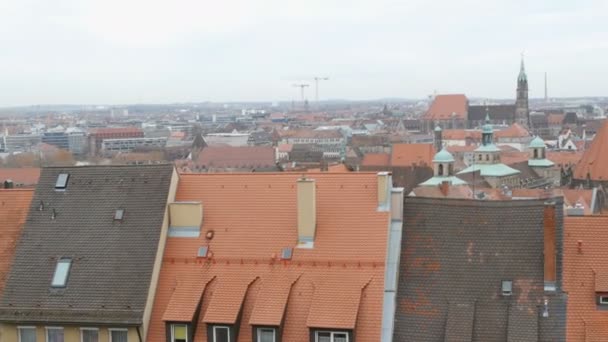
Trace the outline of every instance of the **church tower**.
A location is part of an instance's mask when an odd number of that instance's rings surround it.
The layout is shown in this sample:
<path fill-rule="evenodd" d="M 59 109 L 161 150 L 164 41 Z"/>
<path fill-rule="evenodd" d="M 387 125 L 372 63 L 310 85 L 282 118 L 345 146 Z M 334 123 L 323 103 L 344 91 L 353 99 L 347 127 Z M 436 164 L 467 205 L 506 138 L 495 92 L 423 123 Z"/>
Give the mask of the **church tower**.
<path fill-rule="evenodd" d="M 525 127 L 531 128 L 529 118 L 528 95 L 528 83 L 527 76 L 525 70 L 523 55 L 522 56 L 520 70 L 517 81 L 516 101 L 515 118 L 515 122 L 519 123 Z"/>

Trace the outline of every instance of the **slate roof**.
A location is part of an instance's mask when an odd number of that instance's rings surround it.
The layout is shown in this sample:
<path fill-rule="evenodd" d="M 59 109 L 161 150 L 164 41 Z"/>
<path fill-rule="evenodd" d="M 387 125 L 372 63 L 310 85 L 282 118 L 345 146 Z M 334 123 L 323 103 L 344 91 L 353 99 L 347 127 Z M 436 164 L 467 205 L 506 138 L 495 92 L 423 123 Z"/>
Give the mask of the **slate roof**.
<path fill-rule="evenodd" d="M 405 197 L 402 247 L 394 341 L 434 342 L 439 341 L 501 342 L 510 341 L 565 341 L 565 296 L 561 289 L 561 262 L 562 204 L 559 198 L 554 199 L 555 209 L 546 211 L 545 199 L 513 201 L 479 201 L 475 200 Z M 548 294 L 544 290 L 544 267 L 542 258 L 544 247 L 544 225 L 546 221 L 555 222 L 557 252 L 557 292 Z M 501 280 L 513 280 L 513 295 L 502 297 Z M 548 318 L 540 317 L 544 298 L 549 299 Z"/>
<path fill-rule="evenodd" d="M 0 192 L 0 281 L 0 295 L 2 294 L 4 286 L 13 258 L 16 246 L 18 241 L 30 207 L 30 203 L 34 192 L 33 189 L 2 189 Z"/>
<path fill-rule="evenodd" d="M 101 166 L 44 168 L 31 204 L 29 213 L 0 304 L 0 321 L 114 324 L 141 324 L 160 236 L 173 169 L 171 165 L 149 165 L 143 166 Z M 51 280 L 59 257 L 68 257 L 73 259 L 66 288 L 51 288 Z M 55 183 L 60 173 L 69 173 L 68 183 L 65 190 L 55 190 Z M 125 210 L 123 221 L 114 221 L 115 210 L 120 208 Z M 39 210 L 41 200 L 44 205 L 43 211 Z M 57 215 L 52 219 L 53 209 Z"/>
<path fill-rule="evenodd" d="M 202 201 L 204 215 L 200 238 L 168 238 L 148 336 L 149 341 L 165 341 L 165 319 L 190 318 L 200 298 L 201 306 L 194 341 L 207 341 L 205 323 L 233 323 L 241 312 L 239 341 L 251 341 L 251 325 L 276 325 L 283 321 L 283 341 L 309 341 L 309 327 L 354 329 L 358 341 L 380 341 L 385 263 L 390 213 L 377 210 L 377 173 L 307 173 L 307 178 L 315 179 L 317 218 L 315 243 L 312 249 L 294 248 L 292 260 L 280 260 L 281 250 L 286 247 L 294 247 L 297 242 L 296 181 L 302 175 L 295 173 L 236 174 L 193 174 L 181 175 L 176 201 Z M 198 246 L 209 245 L 210 259 L 196 259 Z M 211 241 L 204 237 L 208 231 L 215 231 Z M 199 281 L 199 286 L 190 286 L 193 277 Z M 174 314 L 177 307 L 188 312 Z"/>
<path fill-rule="evenodd" d="M 598 341 L 604 341 L 606 337 L 606 327 L 608 323 L 608 311 L 598 308 L 596 301 L 596 290 L 603 290 L 604 286 L 596 289 L 598 280 L 605 279 L 608 274 L 608 257 L 605 246 L 608 242 L 608 216 L 585 216 L 583 217 L 566 217 L 564 225 L 565 232 L 564 251 L 564 288 L 569 294 L 567 317 L 567 341 L 577 342 Z"/>
<path fill-rule="evenodd" d="M 515 112 L 516 106 L 513 104 L 508 104 L 504 105 L 470 105 L 468 108 L 468 121 L 481 121 L 485 120 L 486 114 L 486 107 L 491 121 L 503 121 L 510 122 L 514 121 L 515 117 Z"/>

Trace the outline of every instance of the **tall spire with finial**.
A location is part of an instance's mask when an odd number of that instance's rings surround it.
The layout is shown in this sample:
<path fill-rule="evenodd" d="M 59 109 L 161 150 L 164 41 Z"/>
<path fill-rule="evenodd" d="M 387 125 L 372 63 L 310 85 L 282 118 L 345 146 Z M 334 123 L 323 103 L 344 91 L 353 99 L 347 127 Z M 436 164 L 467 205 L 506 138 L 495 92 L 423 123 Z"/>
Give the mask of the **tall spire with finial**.
<path fill-rule="evenodd" d="M 515 119 L 514 121 L 525 127 L 530 127 L 529 115 L 528 98 L 528 83 L 527 76 L 525 70 L 524 59 L 524 55 L 522 51 L 521 58 L 520 70 L 517 81 L 516 100 Z"/>

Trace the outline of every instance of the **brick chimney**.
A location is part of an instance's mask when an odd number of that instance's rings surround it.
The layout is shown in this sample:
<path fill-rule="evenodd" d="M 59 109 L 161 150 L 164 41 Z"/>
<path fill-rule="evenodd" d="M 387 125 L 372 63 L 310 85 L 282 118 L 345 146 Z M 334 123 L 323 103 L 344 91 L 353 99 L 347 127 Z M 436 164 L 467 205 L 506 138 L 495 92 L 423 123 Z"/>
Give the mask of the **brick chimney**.
<path fill-rule="evenodd" d="M 297 180 L 297 219 L 298 241 L 299 247 L 311 247 L 314 241 L 316 229 L 316 183 L 314 179 L 308 179 L 304 176 Z"/>
<path fill-rule="evenodd" d="M 556 285 L 556 225 L 555 212 L 556 208 L 554 203 L 545 203 L 543 224 L 544 226 L 544 277 L 545 289 L 554 289 Z"/>
<path fill-rule="evenodd" d="M 439 185 L 441 193 L 445 196 L 448 196 L 450 186 L 451 182 L 446 180 L 442 181 L 440 185 Z"/>

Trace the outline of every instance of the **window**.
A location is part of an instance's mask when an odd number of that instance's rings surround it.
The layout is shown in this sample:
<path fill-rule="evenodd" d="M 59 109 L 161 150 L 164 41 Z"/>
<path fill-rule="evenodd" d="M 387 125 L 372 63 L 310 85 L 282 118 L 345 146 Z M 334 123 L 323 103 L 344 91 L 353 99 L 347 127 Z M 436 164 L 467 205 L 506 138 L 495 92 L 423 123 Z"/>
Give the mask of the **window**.
<path fill-rule="evenodd" d="M 171 327 L 171 342 L 188 342 L 188 332 L 187 325 L 183 324 L 172 324 Z"/>
<path fill-rule="evenodd" d="M 599 304 L 602 305 L 608 305 L 608 295 L 603 295 L 599 296 Z"/>
<path fill-rule="evenodd" d="M 55 189 L 66 189 L 69 177 L 69 174 L 65 173 L 60 173 L 62 174 L 59 174 L 57 179 L 56 182 Z"/>
<path fill-rule="evenodd" d="M 292 258 L 293 250 L 292 248 L 283 248 L 282 251 L 281 255 L 281 259 L 285 260 L 289 260 Z"/>
<path fill-rule="evenodd" d="M 109 342 L 128 342 L 128 330 L 126 329 L 109 329 L 109 333 L 110 337 Z"/>
<path fill-rule="evenodd" d="M 317 331 L 315 334 L 315 342 L 349 342 L 349 338 L 348 333 L 344 332 L 339 332 L 321 331 Z"/>
<path fill-rule="evenodd" d="M 99 342 L 99 332 L 97 328 L 81 328 L 81 342 Z"/>
<path fill-rule="evenodd" d="M 438 167 L 438 176 L 444 176 L 443 172 L 444 170 L 443 164 L 439 164 Z"/>
<path fill-rule="evenodd" d="M 199 247 L 197 256 L 201 258 L 206 258 L 208 255 L 208 250 L 209 250 L 208 246 L 202 246 L 200 247 Z"/>
<path fill-rule="evenodd" d="M 512 294 L 512 281 L 510 280 L 503 280 L 501 285 L 502 293 L 503 296 L 511 296 Z"/>
<path fill-rule="evenodd" d="M 54 275 L 52 280 L 51 287 L 65 287 L 66 285 L 71 265 L 71 259 L 67 258 L 61 258 L 57 263 Z"/>
<path fill-rule="evenodd" d="M 64 331 L 62 327 L 47 327 L 46 330 L 46 342 L 64 342 Z"/>
<path fill-rule="evenodd" d="M 274 328 L 257 328 L 257 341 L 255 342 L 275 342 L 276 334 L 276 329 Z"/>
<path fill-rule="evenodd" d="M 213 329 L 213 342 L 229 342 L 230 340 L 230 328 L 227 326 L 214 326 Z"/>
<path fill-rule="evenodd" d="M 18 327 L 18 341 L 21 342 L 36 342 L 36 327 L 32 326 L 28 326 L 26 327 Z"/>
<path fill-rule="evenodd" d="M 114 220 L 121 221 L 123 220 L 125 210 L 123 209 L 118 209 L 115 211 Z"/>

